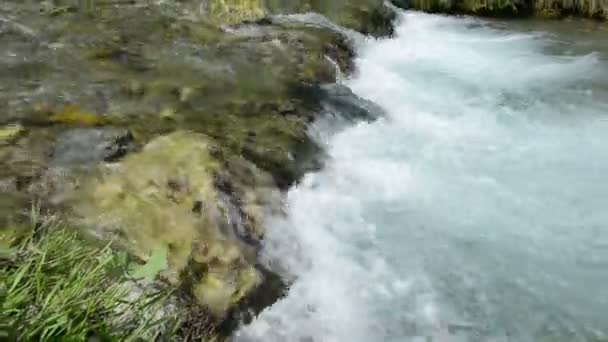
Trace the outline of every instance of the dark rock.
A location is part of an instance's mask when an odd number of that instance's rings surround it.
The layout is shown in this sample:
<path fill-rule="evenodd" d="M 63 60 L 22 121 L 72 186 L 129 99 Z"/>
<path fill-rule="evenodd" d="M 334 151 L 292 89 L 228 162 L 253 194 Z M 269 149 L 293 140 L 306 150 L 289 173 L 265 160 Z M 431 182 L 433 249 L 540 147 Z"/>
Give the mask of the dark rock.
<path fill-rule="evenodd" d="M 391 3 L 397 7 L 404 9 L 408 9 L 409 1 L 407 0 L 391 0 Z"/>
<path fill-rule="evenodd" d="M 228 337 L 237 328 L 243 324 L 249 324 L 264 309 L 270 306 L 286 295 L 288 290 L 288 286 L 280 276 L 258 264 L 257 269 L 262 274 L 263 278 L 262 284 L 254 291 L 237 307 L 233 308 L 225 320 L 218 325 L 218 332 L 222 335 Z"/>
<path fill-rule="evenodd" d="M 132 134 L 126 129 L 105 127 L 107 128 L 78 128 L 66 130 L 57 136 L 57 142 L 53 150 L 51 162 L 55 165 L 63 165 L 88 164 L 106 161 L 115 161 L 119 159 L 129 152 L 135 150 L 135 144 Z"/>
<path fill-rule="evenodd" d="M 322 101 L 323 107 L 325 111 L 339 116 L 345 119 L 353 121 L 364 120 L 373 120 L 384 114 L 383 109 L 374 103 L 370 101 L 361 98 L 354 94 L 350 88 L 340 84 L 329 84 L 322 86 L 322 89 L 325 93 Z"/>

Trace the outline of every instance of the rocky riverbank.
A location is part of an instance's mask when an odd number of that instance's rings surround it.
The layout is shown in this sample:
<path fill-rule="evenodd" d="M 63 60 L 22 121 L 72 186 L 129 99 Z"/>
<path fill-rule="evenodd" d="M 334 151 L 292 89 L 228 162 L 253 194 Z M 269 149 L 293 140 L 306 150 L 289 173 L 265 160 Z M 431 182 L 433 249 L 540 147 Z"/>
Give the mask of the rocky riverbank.
<path fill-rule="evenodd" d="M 585 0 L 581 1 L 559 0 L 392 0 L 394 4 L 402 8 L 413 9 L 434 13 L 469 14 L 474 15 L 496 17 L 529 17 L 534 16 L 546 19 L 558 19 L 570 16 L 583 17 L 604 20 L 608 18 L 608 1 L 604 0 Z"/>
<path fill-rule="evenodd" d="M 177 290 L 179 299 L 189 298 L 195 311 L 225 327 L 221 333 L 227 336 L 234 325 L 281 297 L 286 284 L 259 264 L 256 256 L 264 236 L 264 217 L 281 212 L 281 193 L 308 171 L 319 166 L 323 151 L 308 135 L 308 125 L 329 110 L 364 117 L 370 114 L 347 89 L 335 84 L 338 74 L 352 74 L 354 53 L 348 37 L 308 15 L 294 20 L 280 15 L 317 12 L 339 25 L 372 36 L 391 35 L 394 13 L 379 0 L 303 1 L 235 1 L 229 0 L 187 1 L 6 1 L 0 3 L 0 186 L 0 223 L 3 229 L 2 249 L 9 250 L 26 218 L 21 214 L 36 205 L 45 214 L 59 215 L 70 227 L 77 227 L 85 238 L 111 243 L 115 251 L 125 251 L 143 265 L 158 257 L 164 261 L 147 282 Z"/>

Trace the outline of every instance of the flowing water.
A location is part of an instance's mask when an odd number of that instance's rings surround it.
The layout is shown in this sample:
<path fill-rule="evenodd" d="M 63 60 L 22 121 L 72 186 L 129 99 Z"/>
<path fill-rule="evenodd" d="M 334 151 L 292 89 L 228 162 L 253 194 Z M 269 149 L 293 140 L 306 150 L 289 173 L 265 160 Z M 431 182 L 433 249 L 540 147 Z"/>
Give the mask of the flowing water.
<path fill-rule="evenodd" d="M 324 170 L 308 176 L 288 194 L 288 215 L 272 222 L 265 251 L 269 262 L 295 280 L 289 294 L 236 334 L 236 340 L 319 342 L 396 341 L 608 341 L 608 33 L 602 25 L 589 22 L 552 23 L 487 21 L 404 12 L 395 38 L 368 42 L 359 47 L 358 74 L 346 82 L 355 93 L 380 105 L 387 112 L 380 120 L 355 125 L 334 134 L 321 134 L 330 157 Z"/>

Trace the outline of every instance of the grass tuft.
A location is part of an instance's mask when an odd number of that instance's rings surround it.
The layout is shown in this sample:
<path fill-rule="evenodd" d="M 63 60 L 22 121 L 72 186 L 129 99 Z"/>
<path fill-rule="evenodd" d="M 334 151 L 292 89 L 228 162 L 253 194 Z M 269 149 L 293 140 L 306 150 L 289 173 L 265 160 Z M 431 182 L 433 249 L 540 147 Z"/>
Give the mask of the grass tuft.
<path fill-rule="evenodd" d="M 0 254 L 0 340 L 31 341 L 63 340 L 72 341 L 83 341 L 93 338 L 97 340 L 118 340 L 122 341 L 170 339 L 172 327 L 177 327 L 179 323 L 174 314 L 165 312 L 167 302 L 171 294 L 168 290 L 136 291 L 137 286 L 127 274 L 124 256 L 116 253 L 108 246 L 95 246 L 82 240 L 76 229 L 71 229 L 53 220 L 38 222 L 39 216 L 32 212 L 33 224 L 29 232 L 20 238 L 10 250 L 10 254 Z"/>

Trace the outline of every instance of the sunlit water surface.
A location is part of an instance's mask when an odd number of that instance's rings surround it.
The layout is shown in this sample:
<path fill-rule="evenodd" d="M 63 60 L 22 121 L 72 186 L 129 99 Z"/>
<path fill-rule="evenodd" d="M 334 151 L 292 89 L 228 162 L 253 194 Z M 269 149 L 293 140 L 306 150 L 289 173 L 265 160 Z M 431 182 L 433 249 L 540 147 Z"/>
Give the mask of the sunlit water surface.
<path fill-rule="evenodd" d="M 288 195 L 288 216 L 270 223 L 265 253 L 269 263 L 295 280 L 288 295 L 239 332 L 236 340 L 319 342 L 428 341 L 546 341 L 551 342 L 606 341 L 608 330 L 608 33 L 605 25 L 591 22 L 507 22 L 403 13 L 396 38 L 365 43 L 359 50 L 358 74 L 345 83 L 358 95 L 378 103 L 386 112 L 383 118 L 330 134 L 321 122 L 317 132 L 327 145 L 329 159 L 324 170 L 309 176 Z"/>

